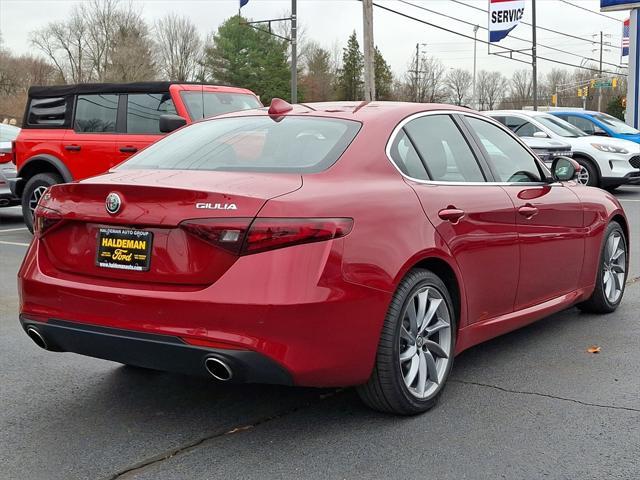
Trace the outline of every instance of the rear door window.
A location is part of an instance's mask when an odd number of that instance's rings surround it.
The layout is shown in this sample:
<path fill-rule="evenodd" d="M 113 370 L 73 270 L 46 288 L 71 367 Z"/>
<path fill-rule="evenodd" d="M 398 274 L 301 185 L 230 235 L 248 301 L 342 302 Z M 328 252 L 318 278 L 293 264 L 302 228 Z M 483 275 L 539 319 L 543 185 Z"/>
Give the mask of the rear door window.
<path fill-rule="evenodd" d="M 74 122 L 74 130 L 78 132 L 89 133 L 107 133 L 116 131 L 116 126 L 118 103 L 118 95 L 114 94 L 93 94 L 89 95 L 79 95 L 76 102 L 76 106 Z"/>
<path fill-rule="evenodd" d="M 66 115 L 69 101 L 67 97 L 52 97 L 48 98 L 32 98 L 30 102 L 27 117 L 27 124 L 31 126 L 56 127 L 60 127 L 65 125 Z"/>
<path fill-rule="evenodd" d="M 127 133 L 138 134 L 160 134 L 159 125 L 159 119 L 162 114 L 177 114 L 171 95 L 168 93 L 142 94 L 128 94 L 127 101 Z"/>
<path fill-rule="evenodd" d="M 471 148 L 450 115 L 427 115 L 411 121 L 405 125 L 404 130 L 409 138 L 415 146 L 427 169 L 429 177 L 434 181 L 455 182 L 485 182 L 486 180 L 481 168 Z"/>
<path fill-rule="evenodd" d="M 356 136 L 361 126 L 359 122 L 331 118 L 287 116 L 277 120 L 267 116 L 249 116 L 217 119 L 192 124 L 153 144 L 133 157 L 119 168 L 138 169 L 165 169 L 312 173 L 322 171 L 335 163 Z"/>

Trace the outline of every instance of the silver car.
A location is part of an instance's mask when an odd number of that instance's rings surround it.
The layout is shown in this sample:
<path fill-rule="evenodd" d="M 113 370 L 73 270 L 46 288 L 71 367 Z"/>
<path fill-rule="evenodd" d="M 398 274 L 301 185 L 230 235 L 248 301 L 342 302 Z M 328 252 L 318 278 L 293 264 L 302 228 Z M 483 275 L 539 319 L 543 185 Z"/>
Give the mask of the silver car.
<path fill-rule="evenodd" d="M 20 128 L 10 125 L 4 124 L 0 124 L 0 207 L 18 205 L 21 201 L 11 193 L 7 180 L 16 176 L 16 168 L 13 162 L 12 141 L 19 135 Z"/>

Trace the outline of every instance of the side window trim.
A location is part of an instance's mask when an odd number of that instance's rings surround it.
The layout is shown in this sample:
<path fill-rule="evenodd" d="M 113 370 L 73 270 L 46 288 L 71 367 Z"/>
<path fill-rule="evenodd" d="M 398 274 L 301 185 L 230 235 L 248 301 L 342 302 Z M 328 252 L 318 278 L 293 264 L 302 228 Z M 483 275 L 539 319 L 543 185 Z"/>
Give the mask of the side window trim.
<path fill-rule="evenodd" d="M 127 134 L 127 110 L 128 94 L 120 94 L 119 96 L 118 103 L 116 121 L 116 133 L 121 134 Z"/>
<path fill-rule="evenodd" d="M 518 182 L 518 185 L 544 185 L 548 184 L 548 177 L 545 170 L 541 166 L 539 158 L 531 152 L 528 146 L 516 135 L 507 127 L 496 121 L 491 121 L 484 118 L 473 117 L 491 124 L 501 129 L 513 138 L 517 142 L 524 147 L 527 152 L 531 155 L 542 179 L 540 182 Z M 471 116 L 467 114 L 461 114 L 462 120 L 465 124 L 471 136 L 476 144 L 489 168 L 496 183 L 506 183 L 501 181 L 499 173 L 491 161 L 490 156 L 480 139 L 468 122 L 466 118 Z"/>
<path fill-rule="evenodd" d="M 453 114 L 451 116 L 454 122 L 457 126 L 474 156 L 484 177 L 486 182 L 496 182 L 498 178 L 491 167 L 490 163 L 488 163 L 483 150 L 478 147 L 478 143 L 475 135 L 462 114 Z"/>
<path fill-rule="evenodd" d="M 433 176 L 425 160 L 417 147 L 415 142 L 411 135 L 403 125 L 401 130 L 405 135 L 409 141 L 417 155 L 424 169 L 429 180 L 433 180 Z"/>

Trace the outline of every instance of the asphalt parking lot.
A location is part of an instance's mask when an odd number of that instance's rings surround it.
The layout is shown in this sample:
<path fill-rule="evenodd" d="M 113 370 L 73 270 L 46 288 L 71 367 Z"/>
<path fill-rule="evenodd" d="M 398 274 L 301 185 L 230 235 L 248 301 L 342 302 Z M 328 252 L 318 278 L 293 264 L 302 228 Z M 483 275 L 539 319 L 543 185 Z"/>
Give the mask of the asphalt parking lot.
<path fill-rule="evenodd" d="M 452 377 L 438 407 L 423 416 L 402 418 L 375 413 L 362 406 L 353 390 L 317 390 L 254 385 L 244 386 L 218 385 L 204 379 L 137 370 L 104 361 L 40 350 L 23 334 L 17 319 L 16 273 L 30 239 L 16 208 L 0 210 L 0 479 L 125 479 L 406 478 L 465 479 L 499 478 L 516 479 L 565 479 L 640 478 L 640 187 L 626 187 L 617 192 L 632 225 L 632 246 L 629 284 L 621 308 L 609 316 L 587 315 L 574 308 L 464 352 L 457 358 Z M 601 346 L 601 354 L 586 353 L 590 345 Z"/>

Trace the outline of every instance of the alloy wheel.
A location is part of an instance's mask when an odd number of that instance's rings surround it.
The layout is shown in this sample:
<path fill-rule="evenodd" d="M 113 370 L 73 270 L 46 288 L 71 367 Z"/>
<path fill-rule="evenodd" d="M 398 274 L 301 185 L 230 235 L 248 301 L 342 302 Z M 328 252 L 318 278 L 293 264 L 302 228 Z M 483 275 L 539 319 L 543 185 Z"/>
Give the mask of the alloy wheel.
<path fill-rule="evenodd" d="M 589 184 L 590 176 L 589 171 L 583 166 L 577 176 L 577 182 L 583 185 L 587 185 Z"/>
<path fill-rule="evenodd" d="M 451 326 L 451 314 L 442 294 L 435 287 L 426 287 L 416 291 L 407 303 L 402 318 L 399 340 L 399 361 L 405 385 L 411 394 L 421 399 L 430 397 L 437 391 L 443 380 L 452 357 Z"/>
<path fill-rule="evenodd" d="M 613 304 L 618 301 L 623 292 L 626 278 L 626 245 L 619 231 L 614 231 L 608 238 L 605 246 L 603 272 L 603 280 L 604 292 L 608 301 Z"/>
<path fill-rule="evenodd" d="M 34 189 L 29 200 L 29 208 L 31 212 L 32 216 L 33 216 L 36 208 L 40 199 L 46 191 L 48 187 L 46 186 L 40 186 Z"/>

